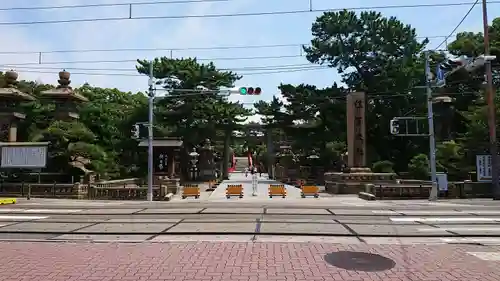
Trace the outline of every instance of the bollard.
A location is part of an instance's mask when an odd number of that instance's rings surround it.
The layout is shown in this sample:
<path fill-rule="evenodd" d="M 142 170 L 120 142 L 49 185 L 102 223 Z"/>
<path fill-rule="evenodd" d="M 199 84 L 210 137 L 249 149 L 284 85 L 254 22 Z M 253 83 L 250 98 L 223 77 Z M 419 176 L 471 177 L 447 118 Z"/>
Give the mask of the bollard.
<path fill-rule="evenodd" d="M 27 200 L 30 200 L 31 196 L 31 184 L 28 184 L 28 189 Z"/>

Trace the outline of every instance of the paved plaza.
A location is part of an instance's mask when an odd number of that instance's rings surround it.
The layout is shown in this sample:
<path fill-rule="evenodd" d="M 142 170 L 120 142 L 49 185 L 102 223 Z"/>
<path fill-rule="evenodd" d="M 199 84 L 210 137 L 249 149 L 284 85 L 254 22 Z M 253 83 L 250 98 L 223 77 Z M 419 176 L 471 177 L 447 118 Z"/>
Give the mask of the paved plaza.
<path fill-rule="evenodd" d="M 0 280 L 53 281 L 93 280 L 108 281 L 149 281 L 172 280 L 192 281 L 197 280 L 240 280 L 255 281 L 262 280 L 305 281 L 316 280 L 327 281 L 332 280 L 367 281 L 457 281 L 472 280 L 491 281 L 500 280 L 500 247 L 492 247 L 444 245 L 440 246 L 360 245 L 317 243 L 261 243 L 233 242 L 149 243 L 54 243 L 0 242 Z"/>
<path fill-rule="evenodd" d="M 257 201 L 282 200 L 284 199 L 278 196 L 270 199 L 268 189 L 270 184 L 283 184 L 273 180 L 269 180 L 267 174 L 257 174 L 257 191 L 256 196 L 253 196 L 252 181 L 252 174 L 245 175 L 244 173 L 230 173 L 230 179 L 224 181 L 205 199 L 209 201 L 227 201 L 226 194 L 226 189 L 228 185 L 237 184 L 242 184 L 243 188 L 244 197 L 241 199 L 237 197 L 232 197 L 228 200 L 248 201 L 247 200 Z M 302 199 L 300 189 L 290 185 L 285 185 L 287 192 L 287 198 L 284 200 L 297 199 Z"/>

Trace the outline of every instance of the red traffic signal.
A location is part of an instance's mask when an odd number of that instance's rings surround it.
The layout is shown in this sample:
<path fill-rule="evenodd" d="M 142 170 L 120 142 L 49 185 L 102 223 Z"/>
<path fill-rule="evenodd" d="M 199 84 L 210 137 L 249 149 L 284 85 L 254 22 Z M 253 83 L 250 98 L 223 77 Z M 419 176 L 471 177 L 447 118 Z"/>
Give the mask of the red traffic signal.
<path fill-rule="evenodd" d="M 259 87 L 254 88 L 252 87 L 242 87 L 239 89 L 239 93 L 243 95 L 260 95 L 261 93 L 261 88 Z"/>

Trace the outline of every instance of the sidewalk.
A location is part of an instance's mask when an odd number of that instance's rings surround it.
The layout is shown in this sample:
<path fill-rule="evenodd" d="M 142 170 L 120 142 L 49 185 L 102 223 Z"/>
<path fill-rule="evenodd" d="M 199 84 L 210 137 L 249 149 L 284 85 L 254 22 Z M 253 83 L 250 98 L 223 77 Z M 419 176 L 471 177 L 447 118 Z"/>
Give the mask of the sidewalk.
<path fill-rule="evenodd" d="M 478 280 L 491 281 L 500 280 L 500 247 L 460 246 L 456 245 L 430 246 L 421 245 L 405 246 L 385 245 L 381 246 L 305 243 L 256 243 L 208 242 L 178 243 L 54 243 L 43 242 L 32 243 L 13 242 L 0 244 L 0 280 L 61 281 L 94 280 L 107 281 L 212 280 L 277 280 L 296 281 L 301 280 L 402 281 L 451 281 Z M 330 265 L 325 259 L 325 255 L 336 251 L 336 256 L 326 258 L 338 266 Z M 378 254 L 367 260 L 364 253 Z M 497 261 L 483 260 L 494 258 L 496 254 Z M 349 254 L 343 251 L 358 252 Z"/>

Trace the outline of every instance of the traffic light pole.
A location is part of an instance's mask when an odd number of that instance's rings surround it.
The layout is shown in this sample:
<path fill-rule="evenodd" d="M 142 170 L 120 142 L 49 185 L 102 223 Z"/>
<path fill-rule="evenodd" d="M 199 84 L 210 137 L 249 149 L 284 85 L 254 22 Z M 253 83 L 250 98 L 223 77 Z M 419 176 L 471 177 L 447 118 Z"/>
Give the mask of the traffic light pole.
<path fill-rule="evenodd" d="M 433 112 L 433 106 L 431 82 L 429 78 L 430 74 L 429 52 L 426 52 L 425 57 L 426 55 L 425 62 L 426 66 L 425 71 L 425 75 L 427 98 L 428 124 L 429 130 L 429 142 L 430 148 L 429 155 L 431 174 L 432 188 L 429 197 L 429 201 L 436 201 L 438 197 L 437 175 L 436 166 L 436 149 L 435 138 Z"/>
<path fill-rule="evenodd" d="M 147 197 L 147 201 L 153 201 L 153 122 L 154 98 L 155 92 L 154 94 L 153 79 L 153 61 L 151 61 L 149 67 L 149 80 L 148 103 L 148 184 Z"/>

